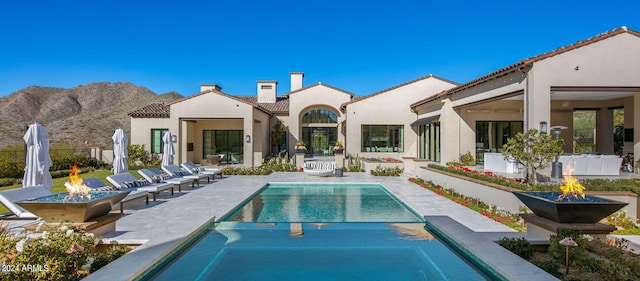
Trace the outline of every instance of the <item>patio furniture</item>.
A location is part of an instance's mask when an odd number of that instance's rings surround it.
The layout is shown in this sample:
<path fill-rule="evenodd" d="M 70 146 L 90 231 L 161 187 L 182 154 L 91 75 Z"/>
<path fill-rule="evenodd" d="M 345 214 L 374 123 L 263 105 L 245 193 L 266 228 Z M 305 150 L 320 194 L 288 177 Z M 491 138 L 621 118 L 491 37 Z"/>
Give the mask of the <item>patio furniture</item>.
<path fill-rule="evenodd" d="M 193 189 L 195 180 L 190 178 L 174 177 L 166 173 L 162 172 L 156 168 L 146 168 L 138 170 L 138 173 L 149 182 L 164 182 L 173 184 L 178 187 L 180 193 L 181 191 L 181 186 L 184 184 L 190 184 Z"/>
<path fill-rule="evenodd" d="M 221 179 L 222 177 L 222 170 L 218 168 L 210 168 L 199 166 L 192 162 L 185 162 L 180 165 L 185 169 L 193 174 L 205 174 L 211 176 L 212 179 L 215 179 L 215 175 L 219 175 Z"/>
<path fill-rule="evenodd" d="M 23 201 L 51 195 L 53 194 L 48 188 L 42 185 L 37 185 L 28 187 L 11 189 L 0 191 L 0 203 L 6 207 L 13 215 L 7 214 L 0 216 L 1 219 L 36 219 L 39 217 L 19 206 L 15 202 Z"/>
<path fill-rule="evenodd" d="M 168 166 L 163 166 L 162 169 L 169 174 L 174 177 L 181 177 L 186 178 L 193 179 L 198 182 L 198 186 L 201 179 L 205 179 L 209 180 L 209 175 L 201 174 L 191 174 L 188 172 L 183 170 L 183 169 L 176 165 L 166 165 Z"/>
<path fill-rule="evenodd" d="M 336 166 L 334 162 L 307 161 L 309 162 L 305 162 L 303 170 L 306 173 L 310 175 L 317 176 L 328 176 L 333 175 L 333 174 L 335 170 Z"/>
<path fill-rule="evenodd" d="M 146 191 L 153 194 L 153 201 L 156 201 L 156 196 L 159 192 L 164 191 L 171 190 L 171 196 L 174 192 L 173 184 L 169 183 L 152 183 L 146 180 L 141 180 L 137 178 L 128 172 L 119 174 L 107 176 L 107 180 L 116 188 L 120 190 L 141 190 Z"/>
<path fill-rule="evenodd" d="M 117 189 L 111 186 L 107 185 L 97 178 L 87 178 L 83 179 L 83 183 L 93 191 L 117 191 Z M 149 203 L 149 199 L 148 192 L 144 190 L 132 190 L 128 195 L 119 202 L 120 208 L 120 213 L 124 213 L 123 208 L 124 203 L 127 202 L 139 199 L 144 197 L 147 205 Z"/>
<path fill-rule="evenodd" d="M 224 157 L 224 154 L 218 154 L 214 155 L 206 155 L 207 161 L 210 165 L 219 165 L 219 164 Z"/>

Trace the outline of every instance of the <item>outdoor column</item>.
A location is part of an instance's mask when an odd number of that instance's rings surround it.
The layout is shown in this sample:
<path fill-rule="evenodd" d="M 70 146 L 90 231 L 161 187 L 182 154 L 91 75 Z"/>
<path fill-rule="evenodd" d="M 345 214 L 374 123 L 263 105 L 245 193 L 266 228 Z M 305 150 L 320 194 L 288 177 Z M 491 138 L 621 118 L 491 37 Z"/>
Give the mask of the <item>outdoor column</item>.
<path fill-rule="evenodd" d="M 633 109 L 633 124 L 632 128 L 634 129 L 633 140 L 634 146 L 633 144 L 634 156 L 634 168 L 636 173 L 640 173 L 640 167 L 638 167 L 640 164 L 640 122 L 635 122 L 640 120 L 640 92 L 634 94 Z M 627 108 L 625 106 L 625 111 Z M 625 123 L 626 125 L 626 120 Z"/>
<path fill-rule="evenodd" d="M 296 167 L 298 169 L 300 169 L 304 167 L 304 158 L 305 154 L 303 149 L 296 149 L 295 155 Z"/>
<path fill-rule="evenodd" d="M 606 108 L 600 108 L 602 109 L 596 112 L 596 152 L 604 154 L 614 154 L 613 147 L 613 110 Z"/>

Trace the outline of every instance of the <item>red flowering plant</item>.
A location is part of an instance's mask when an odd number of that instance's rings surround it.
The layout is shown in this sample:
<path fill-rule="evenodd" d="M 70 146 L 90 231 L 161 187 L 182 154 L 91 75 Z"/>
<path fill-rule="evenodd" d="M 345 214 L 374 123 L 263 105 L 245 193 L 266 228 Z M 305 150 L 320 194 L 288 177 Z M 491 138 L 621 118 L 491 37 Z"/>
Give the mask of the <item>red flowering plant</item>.
<path fill-rule="evenodd" d="M 409 181 L 419 185 L 423 188 L 430 190 L 437 195 L 445 197 L 463 206 L 471 209 L 493 220 L 508 226 L 519 231 L 524 231 L 524 227 L 520 220 L 519 216 L 517 214 L 513 214 L 496 206 L 490 206 L 476 198 L 471 198 L 458 193 L 453 189 L 446 189 L 429 181 L 426 181 L 420 178 L 409 178 Z"/>
<path fill-rule="evenodd" d="M 468 177 L 491 183 L 497 184 L 517 189 L 524 190 L 531 190 L 532 186 L 529 185 L 529 181 L 525 178 L 511 178 L 499 175 L 495 173 L 490 171 L 486 171 L 482 172 L 462 166 L 453 165 L 445 166 L 447 167 L 434 164 L 429 164 L 429 167 L 432 168 L 450 173 Z M 536 186 L 537 189 L 547 190 L 551 190 L 556 186 L 550 185 L 545 185 L 543 186 Z"/>

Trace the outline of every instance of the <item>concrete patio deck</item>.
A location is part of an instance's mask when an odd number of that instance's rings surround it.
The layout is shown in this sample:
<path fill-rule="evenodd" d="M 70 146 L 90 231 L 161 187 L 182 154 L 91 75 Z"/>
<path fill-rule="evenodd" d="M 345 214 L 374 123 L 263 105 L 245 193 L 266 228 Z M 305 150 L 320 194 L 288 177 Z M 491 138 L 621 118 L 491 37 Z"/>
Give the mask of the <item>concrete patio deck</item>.
<path fill-rule="evenodd" d="M 161 195 L 156 202 L 151 202 L 146 206 L 142 200 L 137 204 L 128 204 L 124 217 L 117 221 L 116 232 L 107 233 L 102 239 L 106 242 L 116 242 L 122 244 L 140 244 L 136 249 L 87 277 L 85 280 L 103 280 L 108 281 L 132 279 L 177 245 L 186 237 L 214 217 L 220 218 L 269 182 L 301 182 L 380 183 L 459 244 L 463 245 L 473 254 L 481 258 L 510 280 L 556 280 L 555 278 L 493 242 L 502 237 L 507 236 L 511 237 L 524 235 L 460 205 L 409 182 L 407 177 L 376 177 L 362 173 L 345 173 L 343 177 L 315 177 L 302 173 L 274 173 L 268 176 L 228 176 L 192 190 L 188 189 L 171 197 L 168 193 Z"/>

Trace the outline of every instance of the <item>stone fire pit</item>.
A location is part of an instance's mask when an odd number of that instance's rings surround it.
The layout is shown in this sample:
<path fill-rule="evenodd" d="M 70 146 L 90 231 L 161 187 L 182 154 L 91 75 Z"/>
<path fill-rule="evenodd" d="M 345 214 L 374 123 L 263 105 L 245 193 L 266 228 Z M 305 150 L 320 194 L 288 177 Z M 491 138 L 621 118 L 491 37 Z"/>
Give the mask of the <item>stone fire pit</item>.
<path fill-rule="evenodd" d="M 105 216 L 111 211 L 113 207 L 119 203 L 122 199 L 128 195 L 129 191 L 124 192 L 116 191 L 93 191 L 89 192 L 90 198 L 83 196 L 69 196 L 69 192 L 64 192 L 48 196 L 17 202 L 17 204 L 48 222 L 58 222 L 67 221 L 77 223 L 85 222 Z"/>
<path fill-rule="evenodd" d="M 583 198 L 565 198 L 558 200 L 562 196 L 563 192 L 513 192 L 513 194 L 538 216 L 560 223 L 588 223 L 595 224 L 628 204 L 626 203 L 588 195 Z"/>

